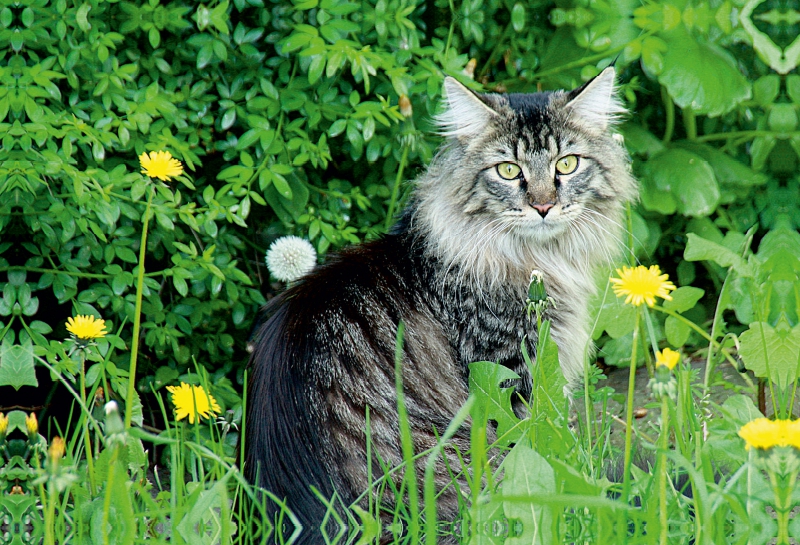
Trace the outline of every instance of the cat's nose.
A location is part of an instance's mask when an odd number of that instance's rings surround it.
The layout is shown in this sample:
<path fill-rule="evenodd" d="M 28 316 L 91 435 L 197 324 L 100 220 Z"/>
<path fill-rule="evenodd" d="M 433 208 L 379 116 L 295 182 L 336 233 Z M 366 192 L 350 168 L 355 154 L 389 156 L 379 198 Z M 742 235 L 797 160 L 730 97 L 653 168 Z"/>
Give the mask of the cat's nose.
<path fill-rule="evenodd" d="M 554 204 L 552 203 L 546 203 L 544 204 L 533 204 L 532 207 L 537 211 L 539 215 L 543 218 L 548 214 L 549 210 L 553 208 Z"/>

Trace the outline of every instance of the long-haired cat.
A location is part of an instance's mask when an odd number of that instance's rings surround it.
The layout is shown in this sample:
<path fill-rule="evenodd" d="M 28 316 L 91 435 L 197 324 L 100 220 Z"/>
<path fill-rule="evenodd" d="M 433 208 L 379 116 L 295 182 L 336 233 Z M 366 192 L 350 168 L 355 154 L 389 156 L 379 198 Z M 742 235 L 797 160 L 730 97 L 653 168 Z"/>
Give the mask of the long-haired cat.
<path fill-rule="evenodd" d="M 630 174 L 628 155 L 612 134 L 613 124 L 623 110 L 614 93 L 614 68 L 610 68 L 576 90 L 522 94 L 476 94 L 449 77 L 445 82 L 445 111 L 438 119 L 445 141 L 428 168 L 418 179 L 409 204 L 393 231 L 380 240 L 348 249 L 330 258 L 269 305 L 268 318 L 256 331 L 249 386 L 245 469 L 250 478 L 283 500 L 310 532 L 319 527 L 326 510 L 311 487 L 328 499 L 335 493 L 347 505 L 368 489 L 366 415 L 369 410 L 374 477 L 381 475 L 377 457 L 390 467 L 402 464 L 394 370 L 397 323 L 406 323 L 403 374 L 406 402 L 416 453 L 433 447 L 468 396 L 468 364 L 482 359 L 507 365 L 522 377 L 516 389 L 526 400 L 530 393 L 530 375 L 520 353 L 520 344 L 527 335 L 529 354 L 535 354 L 535 321 L 525 316 L 524 303 L 532 269 L 540 270 L 555 307 L 547 311 L 565 377 L 573 384 L 580 380 L 590 340 L 587 305 L 594 291 L 596 268 L 612 259 L 620 243 L 625 204 L 635 198 L 637 184 Z M 437 469 L 437 485 L 444 490 L 437 505 L 440 517 L 452 520 L 457 516 L 459 491 L 443 462 Z M 469 450 L 469 430 L 464 426 L 451 441 L 463 454 Z M 460 467 L 452 449 L 447 456 L 453 469 Z"/>

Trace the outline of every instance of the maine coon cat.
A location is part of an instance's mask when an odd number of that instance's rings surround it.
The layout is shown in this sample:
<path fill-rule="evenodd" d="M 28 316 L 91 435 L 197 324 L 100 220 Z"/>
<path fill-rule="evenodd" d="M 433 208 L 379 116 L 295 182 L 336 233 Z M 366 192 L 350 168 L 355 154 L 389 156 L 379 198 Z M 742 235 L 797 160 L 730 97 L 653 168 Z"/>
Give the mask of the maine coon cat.
<path fill-rule="evenodd" d="M 372 452 L 392 468 L 402 463 L 394 375 L 395 338 L 399 321 L 405 322 L 404 383 L 406 400 L 416 452 L 432 448 L 468 396 L 468 363 L 487 359 L 508 366 L 522 377 L 516 387 L 522 399 L 530 396 L 530 375 L 520 353 L 520 344 L 527 335 L 529 354 L 535 354 L 536 322 L 525 315 L 524 304 L 532 269 L 540 270 L 555 307 L 547 311 L 565 375 L 572 385 L 580 380 L 590 339 L 587 304 L 594 291 L 594 270 L 614 257 L 619 245 L 626 203 L 635 198 L 637 185 L 630 173 L 628 156 L 611 131 L 623 109 L 615 94 L 613 67 L 576 90 L 521 94 L 476 94 L 449 77 L 445 82 L 445 110 L 438 119 L 445 141 L 428 168 L 417 180 L 410 202 L 393 231 L 380 240 L 348 249 L 332 257 L 275 300 L 266 311 L 269 316 L 255 334 L 249 385 L 245 469 L 250 478 L 286 502 L 306 528 L 318 528 L 326 510 L 312 490 L 312 486 L 328 499 L 336 492 L 347 505 L 368 488 L 366 414 L 369 407 Z M 453 520 L 457 515 L 459 491 L 442 463 L 437 469 L 437 485 L 444 490 L 437 505 L 441 518 Z M 455 449 L 468 453 L 469 431 L 465 426 L 452 440 Z M 453 468 L 461 467 L 452 449 L 446 454 Z M 376 458 L 372 466 L 375 478 L 381 474 Z M 424 474 L 422 460 L 416 474 Z"/>

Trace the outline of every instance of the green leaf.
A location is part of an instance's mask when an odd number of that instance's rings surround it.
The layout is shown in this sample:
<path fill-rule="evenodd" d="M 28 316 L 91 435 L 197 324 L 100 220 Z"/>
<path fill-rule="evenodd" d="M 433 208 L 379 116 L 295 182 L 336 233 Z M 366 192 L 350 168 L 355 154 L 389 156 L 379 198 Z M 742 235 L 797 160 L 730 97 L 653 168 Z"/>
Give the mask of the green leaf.
<path fill-rule="evenodd" d="M 228 473 L 207 490 L 203 490 L 201 486 L 197 487 L 185 504 L 192 507 L 175 526 L 179 534 L 189 543 L 200 543 L 205 535 L 205 528 L 210 524 L 215 526 L 219 525 L 219 512 L 227 501 L 228 496 L 226 488 L 231 472 Z M 198 533 L 202 530 L 202 534 Z"/>
<path fill-rule="evenodd" d="M 471 363 L 469 367 L 469 391 L 476 396 L 476 404 L 474 410 L 483 417 L 497 422 L 498 445 L 507 446 L 516 442 L 521 438 L 523 431 L 518 425 L 520 421 L 514 413 L 511 407 L 511 397 L 515 391 L 515 387 L 501 387 L 500 384 L 506 381 L 521 378 L 515 372 L 501 365 L 491 362 L 484 361 Z"/>
<path fill-rule="evenodd" d="M 546 413 L 553 419 L 558 416 L 557 408 L 559 404 L 556 400 L 564 400 L 564 388 L 567 383 L 559 363 L 558 346 L 551 336 L 551 323 L 549 319 L 542 322 L 537 343 L 537 358 L 532 370 L 533 380 L 536 387 L 534 394 L 535 401 L 538 407 L 545 407 Z M 546 406 L 541 402 L 548 400 Z"/>
<path fill-rule="evenodd" d="M 616 339 L 629 334 L 633 331 L 636 317 L 636 309 L 631 305 L 624 304 L 624 298 L 617 297 L 611 289 L 607 289 L 604 295 L 604 298 L 597 317 L 595 327 L 592 334 L 593 339 L 598 339 L 605 330 L 612 338 Z"/>
<path fill-rule="evenodd" d="M 701 289 L 689 286 L 682 286 L 670 293 L 672 300 L 665 300 L 663 304 L 664 308 L 678 312 L 684 312 L 694 307 L 698 301 L 702 298 L 705 292 Z"/>
<path fill-rule="evenodd" d="M 688 233 L 686 248 L 684 252 L 684 258 L 688 261 L 712 261 L 725 268 L 732 267 L 741 275 L 750 277 L 754 276 L 754 271 L 752 266 L 736 253 L 724 246 L 710 241 L 700 237 L 693 233 Z"/>
<path fill-rule="evenodd" d="M 775 101 L 780 91 L 780 77 L 774 74 L 770 74 L 759 78 L 753 83 L 754 100 L 763 107 L 768 105 Z"/>
<path fill-rule="evenodd" d="M 544 503 L 535 502 L 536 498 L 556 494 L 556 484 L 554 470 L 547 461 L 524 441 L 514 446 L 502 463 L 506 478 L 502 481 L 501 490 L 503 501 L 503 510 L 506 518 L 521 522 L 522 533 L 508 538 L 503 542 L 507 545 L 548 545 L 554 542 L 554 523 L 556 519 L 553 508 Z"/>
<path fill-rule="evenodd" d="M 696 39 L 681 25 L 675 29 L 661 34 L 668 46 L 664 56 L 664 68 L 658 79 L 667 89 L 676 104 L 682 108 L 691 108 L 694 113 L 712 116 L 718 116 L 730 111 L 740 103 L 751 96 L 750 86 L 747 80 L 740 72 L 732 55 L 715 44 Z"/>
<path fill-rule="evenodd" d="M 691 332 L 690 327 L 685 323 L 669 315 L 665 321 L 665 335 L 669 343 L 674 347 L 682 347 L 686 342 Z"/>
<path fill-rule="evenodd" d="M 756 376 L 768 379 L 784 390 L 798 378 L 798 363 L 800 359 L 800 324 L 791 327 L 786 319 L 781 319 L 775 328 L 766 323 L 758 322 L 751 324 L 749 329 L 740 336 L 740 354 L 747 368 L 754 372 Z"/>
<path fill-rule="evenodd" d="M 103 480 L 105 487 L 103 496 L 90 503 L 91 513 L 89 520 L 89 534 L 94 545 L 131 543 L 134 539 L 136 528 L 136 521 L 131 500 L 130 479 L 126 469 L 127 463 L 117 463 L 117 459 L 113 455 L 111 459 L 103 456 L 95 470 L 101 470 L 101 463 L 105 462 L 107 473 Z M 109 452 L 115 454 L 124 452 L 121 446 L 104 452 Z M 106 513 L 106 504 L 108 508 Z"/>
<path fill-rule="evenodd" d="M 7 337 L 0 346 L 0 386 L 11 386 L 18 390 L 23 386 L 31 386 L 38 387 L 38 382 L 35 371 L 33 348 L 30 339 L 19 345 L 12 344 Z"/>
<path fill-rule="evenodd" d="M 273 184 L 275 188 L 279 193 L 282 196 L 288 200 L 291 200 L 293 195 L 292 190 L 289 184 L 285 178 L 279 173 L 272 171 Z"/>
<path fill-rule="evenodd" d="M 650 159 L 645 166 L 646 178 L 652 182 L 645 186 L 645 191 L 642 197 L 646 208 L 666 213 L 674 205 L 677 211 L 688 216 L 707 216 L 714 212 L 720 199 L 719 187 L 713 170 L 707 161 L 698 155 L 687 150 L 672 148 Z M 666 196 L 667 192 L 670 196 L 669 204 L 660 205 L 656 204 Z"/>
<path fill-rule="evenodd" d="M 524 30 L 526 21 L 526 13 L 525 8 L 523 4 L 517 1 L 513 7 L 511 13 L 511 17 L 512 25 L 516 33 L 522 32 Z"/>
<path fill-rule="evenodd" d="M 709 163 L 714 171 L 716 178 L 720 183 L 725 184 L 746 187 L 757 185 L 764 185 L 767 181 L 767 176 L 757 172 L 724 152 L 706 145 L 701 145 L 688 142 L 681 142 L 680 146 L 697 154 Z"/>

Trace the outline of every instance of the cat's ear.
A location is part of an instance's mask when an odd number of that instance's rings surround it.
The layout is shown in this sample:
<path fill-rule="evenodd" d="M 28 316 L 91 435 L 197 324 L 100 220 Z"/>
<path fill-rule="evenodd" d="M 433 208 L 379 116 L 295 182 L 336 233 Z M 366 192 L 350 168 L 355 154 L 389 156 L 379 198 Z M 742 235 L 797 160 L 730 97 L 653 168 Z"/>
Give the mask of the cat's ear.
<path fill-rule="evenodd" d="M 437 116 L 437 121 L 442 135 L 448 137 L 455 137 L 459 139 L 466 139 L 473 138 L 485 132 L 487 126 L 498 114 L 485 102 L 479 96 L 452 77 L 446 77 L 444 83 L 444 89 L 446 108 L 443 113 Z"/>
<path fill-rule="evenodd" d="M 608 67 L 593 79 L 582 86 L 568 93 L 568 102 L 566 107 L 572 111 L 576 117 L 587 124 L 600 130 L 604 130 L 617 122 L 620 116 L 627 112 L 617 96 L 615 86 L 615 71 L 614 67 Z"/>

